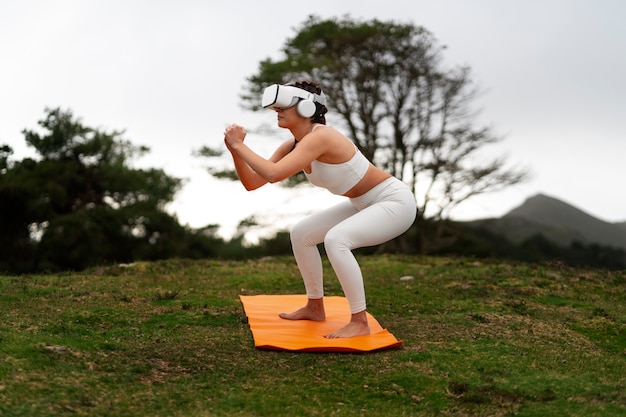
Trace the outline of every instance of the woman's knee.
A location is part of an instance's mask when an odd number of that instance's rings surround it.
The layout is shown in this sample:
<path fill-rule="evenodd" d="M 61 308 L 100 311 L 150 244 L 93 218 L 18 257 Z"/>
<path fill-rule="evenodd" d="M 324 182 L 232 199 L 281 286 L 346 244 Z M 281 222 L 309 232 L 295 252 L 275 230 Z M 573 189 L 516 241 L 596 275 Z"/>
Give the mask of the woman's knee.
<path fill-rule="evenodd" d="M 314 245 L 311 238 L 313 228 L 312 230 L 310 223 L 305 219 L 295 224 L 292 228 L 290 232 L 290 239 L 293 244 L 308 246 Z"/>
<path fill-rule="evenodd" d="M 292 243 L 302 242 L 304 234 L 304 229 L 301 225 L 301 222 L 296 224 L 291 228 L 290 233 L 290 239 Z"/>
<path fill-rule="evenodd" d="M 333 228 L 327 232 L 324 238 L 324 246 L 327 252 L 331 252 L 334 250 L 351 250 L 350 240 L 347 238 L 346 233 L 342 232 L 340 228 Z"/>

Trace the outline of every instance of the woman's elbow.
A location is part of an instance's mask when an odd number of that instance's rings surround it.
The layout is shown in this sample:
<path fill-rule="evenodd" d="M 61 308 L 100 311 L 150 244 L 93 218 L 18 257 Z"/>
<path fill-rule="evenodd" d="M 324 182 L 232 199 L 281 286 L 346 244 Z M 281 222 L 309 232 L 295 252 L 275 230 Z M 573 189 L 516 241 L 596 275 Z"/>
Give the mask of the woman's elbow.
<path fill-rule="evenodd" d="M 250 181 L 242 182 L 242 184 L 247 191 L 252 191 L 257 189 L 268 183 L 268 181 L 264 179 L 257 181 Z"/>
<path fill-rule="evenodd" d="M 268 182 L 273 184 L 281 181 L 285 179 L 287 177 L 283 174 L 278 172 L 274 173 L 272 173 L 268 174 L 265 178 L 267 181 Z"/>

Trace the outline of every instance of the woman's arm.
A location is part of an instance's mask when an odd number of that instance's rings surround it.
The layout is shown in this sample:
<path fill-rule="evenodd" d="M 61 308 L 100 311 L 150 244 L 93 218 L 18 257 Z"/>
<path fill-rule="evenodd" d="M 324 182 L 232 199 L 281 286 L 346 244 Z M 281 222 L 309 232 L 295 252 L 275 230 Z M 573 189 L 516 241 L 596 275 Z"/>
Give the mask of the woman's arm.
<path fill-rule="evenodd" d="M 252 191 L 268 183 L 268 180 L 264 178 L 252 169 L 246 162 L 229 144 L 225 137 L 225 143 L 232 156 L 236 171 L 240 181 L 247 191 Z M 288 141 L 279 146 L 270 158 L 270 160 L 278 161 L 291 150 L 293 143 L 292 141 Z"/>
<path fill-rule="evenodd" d="M 323 141 L 302 139 L 297 149 L 292 152 L 286 149 L 290 144 L 286 142 L 278 148 L 274 155 L 270 159 L 266 159 L 258 155 L 243 142 L 245 135 L 245 130 L 240 126 L 235 125 L 228 127 L 225 134 L 227 145 L 233 154 L 235 160 L 239 159 L 244 163 L 257 175 L 261 177 L 267 182 L 274 183 L 289 177 L 309 166 L 313 160 L 317 159 L 323 152 Z"/>
<path fill-rule="evenodd" d="M 249 191 L 254 190 L 262 186 L 268 182 L 257 174 L 246 164 L 244 160 L 240 158 L 236 152 L 231 148 L 225 140 L 226 145 L 231 153 L 236 171 L 240 181 L 245 188 L 245 189 Z"/>

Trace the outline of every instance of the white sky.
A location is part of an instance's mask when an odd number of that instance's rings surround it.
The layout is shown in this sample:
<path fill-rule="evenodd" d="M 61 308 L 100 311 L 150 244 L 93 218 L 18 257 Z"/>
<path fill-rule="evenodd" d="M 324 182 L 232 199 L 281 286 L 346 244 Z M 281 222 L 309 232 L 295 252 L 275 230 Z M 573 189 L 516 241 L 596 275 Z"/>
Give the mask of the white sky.
<path fill-rule="evenodd" d="M 463 220 L 500 216 L 538 192 L 554 196 L 606 221 L 626 221 L 626 201 L 621 183 L 626 176 L 623 160 L 626 155 L 626 26 L 622 21 L 626 13 L 626 3 L 621 0 L 428 0 L 365 2 L 361 0 L 319 0 L 301 3 L 286 0 L 211 2 L 204 0 L 0 0 L 0 142 L 13 146 L 16 159 L 33 154 L 25 146 L 21 130 L 36 128 L 46 106 L 72 110 L 87 126 L 126 131 L 125 138 L 151 148 L 150 154 L 138 161 L 137 166 L 163 168 L 168 174 L 186 179 L 186 185 L 170 208 L 182 223 L 195 227 L 218 223 L 224 235 L 230 235 L 240 220 L 254 213 L 271 226 L 286 227 L 305 212 L 339 200 L 327 192 L 310 188 L 293 191 L 271 185 L 250 193 L 239 184 L 214 180 L 203 170 L 208 161 L 190 155 L 202 145 L 221 146 L 223 128 L 234 121 L 252 129 L 261 123 L 273 124 L 276 116 L 269 112 L 250 113 L 239 108 L 239 95 L 247 77 L 257 72 L 259 62 L 267 57 L 280 58 L 280 48 L 309 15 L 387 20 L 424 26 L 447 48 L 445 55 L 447 65 L 468 65 L 484 93 L 476 103 L 480 124 L 489 124 L 506 138 L 494 151 L 507 156 L 511 164 L 530 167 L 534 175 L 530 182 L 499 193 L 478 197 L 457 208 L 452 217 Z M 249 144 L 268 156 L 275 145 L 288 136 L 277 128 L 273 137 L 249 134 Z"/>

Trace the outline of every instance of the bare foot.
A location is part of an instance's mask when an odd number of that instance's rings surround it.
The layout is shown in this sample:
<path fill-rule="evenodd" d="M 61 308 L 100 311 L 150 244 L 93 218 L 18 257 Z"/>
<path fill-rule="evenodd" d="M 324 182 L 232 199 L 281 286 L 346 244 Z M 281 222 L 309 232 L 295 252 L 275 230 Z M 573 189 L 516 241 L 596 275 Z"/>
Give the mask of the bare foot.
<path fill-rule="evenodd" d="M 321 321 L 325 321 L 325 312 L 323 303 L 323 299 L 308 299 L 307 305 L 293 312 L 289 313 L 280 313 L 279 316 L 280 317 L 287 320 L 302 320 Z"/>
<path fill-rule="evenodd" d="M 347 325 L 329 334 L 324 335 L 324 337 L 329 339 L 342 338 L 349 338 L 359 336 L 370 335 L 370 329 L 367 321 L 367 317 L 365 311 L 358 313 L 352 315 L 351 320 Z"/>

